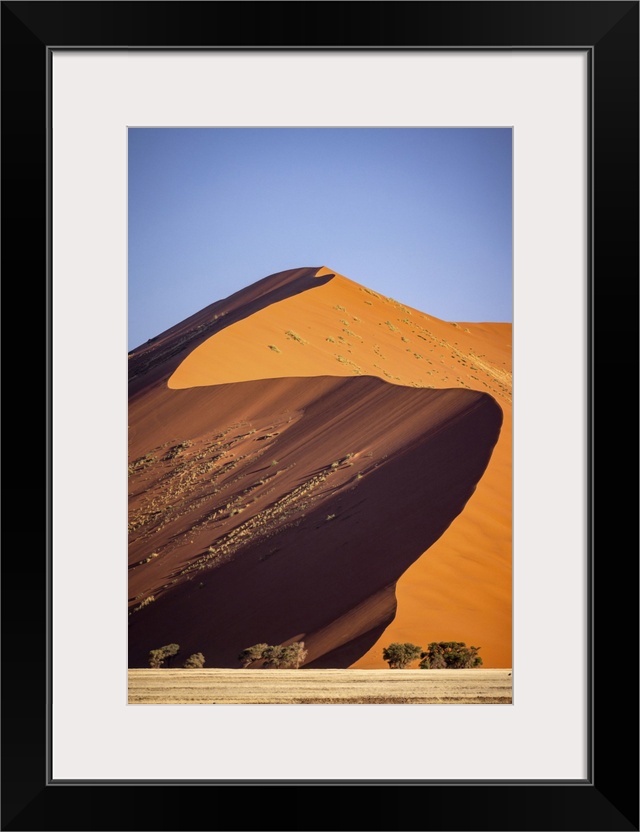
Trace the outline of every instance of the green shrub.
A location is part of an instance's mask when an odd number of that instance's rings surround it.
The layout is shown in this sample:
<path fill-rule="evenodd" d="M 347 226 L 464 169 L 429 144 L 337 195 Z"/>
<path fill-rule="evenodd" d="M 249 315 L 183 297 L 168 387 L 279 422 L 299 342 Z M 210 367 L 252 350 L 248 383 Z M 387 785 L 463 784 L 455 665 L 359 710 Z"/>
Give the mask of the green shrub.
<path fill-rule="evenodd" d="M 270 645 L 259 643 L 242 651 L 238 657 L 244 668 L 257 661 L 263 661 L 262 667 L 270 669 L 289 668 L 298 669 L 304 662 L 308 653 L 303 642 L 295 642 L 287 646 L 279 645 Z"/>
<path fill-rule="evenodd" d="M 174 643 L 149 651 L 149 666 L 153 668 L 161 668 L 166 659 L 168 665 L 170 665 L 171 658 L 179 653 L 179 645 Z"/>
<path fill-rule="evenodd" d="M 383 659 L 388 663 L 390 668 L 395 669 L 404 669 L 413 661 L 421 657 L 422 653 L 422 647 L 410 643 L 393 643 L 383 649 Z"/>
<path fill-rule="evenodd" d="M 244 668 L 247 668 L 250 664 L 263 658 L 263 653 L 269 646 L 265 643 L 259 643 L 245 649 L 239 654 L 238 659 Z"/>
<path fill-rule="evenodd" d="M 204 667 L 205 662 L 205 658 L 202 653 L 198 652 L 193 654 L 187 658 L 183 665 L 184 668 L 200 668 Z"/>
<path fill-rule="evenodd" d="M 481 648 L 473 646 L 467 647 L 464 642 L 435 642 L 429 644 L 428 649 L 421 654 L 422 660 L 418 666 L 422 669 L 461 669 L 478 667 L 483 665 L 483 659 L 478 655 Z"/>

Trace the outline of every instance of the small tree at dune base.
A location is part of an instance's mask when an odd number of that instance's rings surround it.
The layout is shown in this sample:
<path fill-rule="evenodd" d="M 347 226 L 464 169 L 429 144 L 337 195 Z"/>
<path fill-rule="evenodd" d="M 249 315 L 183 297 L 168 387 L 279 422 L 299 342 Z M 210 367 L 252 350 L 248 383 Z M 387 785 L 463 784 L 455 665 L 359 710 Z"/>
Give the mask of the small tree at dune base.
<path fill-rule="evenodd" d="M 478 667 L 483 665 L 483 659 L 478 655 L 481 648 L 473 646 L 467 647 L 464 642 L 435 642 L 429 644 L 427 650 L 421 654 L 422 660 L 418 666 L 422 669 L 466 669 Z"/>
<path fill-rule="evenodd" d="M 282 660 L 280 666 L 283 667 L 299 669 L 300 665 L 303 664 L 309 652 L 305 649 L 304 642 L 296 642 L 283 648 Z"/>
<path fill-rule="evenodd" d="M 183 665 L 184 668 L 200 668 L 204 667 L 205 662 L 205 658 L 202 653 L 198 652 L 193 654 L 187 658 Z"/>
<path fill-rule="evenodd" d="M 383 658 L 389 665 L 390 669 L 404 669 L 415 660 L 421 657 L 422 651 L 421 647 L 411 643 L 393 643 L 383 649 Z"/>
<path fill-rule="evenodd" d="M 243 650 L 238 657 L 238 661 L 242 663 L 243 668 L 247 668 L 251 664 L 262 659 L 264 652 L 269 646 L 265 643 L 259 643 Z"/>
<path fill-rule="evenodd" d="M 178 654 L 180 649 L 178 644 L 173 643 L 157 649 L 151 650 L 148 657 L 149 665 L 152 668 L 158 668 L 162 667 L 165 660 L 167 661 L 167 665 L 169 666 L 172 657 Z"/>
<path fill-rule="evenodd" d="M 269 645 L 262 643 L 257 644 L 245 649 L 239 654 L 238 659 L 246 669 L 252 662 L 262 661 L 262 667 L 269 669 L 292 668 L 298 669 L 304 662 L 308 654 L 303 642 L 295 642 L 289 645 Z"/>
<path fill-rule="evenodd" d="M 285 667 L 285 653 L 284 655 L 285 648 L 281 645 L 269 645 L 263 654 L 263 667 L 267 669 L 277 669 Z"/>

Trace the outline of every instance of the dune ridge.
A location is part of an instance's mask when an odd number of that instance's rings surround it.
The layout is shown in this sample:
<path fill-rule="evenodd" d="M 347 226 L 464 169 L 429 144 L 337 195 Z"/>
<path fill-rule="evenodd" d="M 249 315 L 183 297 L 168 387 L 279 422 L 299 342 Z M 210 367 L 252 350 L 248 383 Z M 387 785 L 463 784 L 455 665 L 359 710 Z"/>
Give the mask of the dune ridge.
<path fill-rule="evenodd" d="M 238 651 L 257 641 L 280 643 L 303 637 L 309 649 L 309 667 L 382 667 L 381 644 L 396 640 L 463 640 L 481 645 L 487 666 L 511 666 L 510 597 L 510 327 L 503 324 L 453 324 L 440 321 L 373 292 L 326 268 L 281 272 L 205 309 L 130 354 L 130 666 L 145 666 L 149 648 L 177 640 L 185 650 L 205 652 L 209 665 L 234 666 Z M 449 385 L 454 370 L 459 389 Z M 419 340 L 422 353 L 411 352 Z"/>

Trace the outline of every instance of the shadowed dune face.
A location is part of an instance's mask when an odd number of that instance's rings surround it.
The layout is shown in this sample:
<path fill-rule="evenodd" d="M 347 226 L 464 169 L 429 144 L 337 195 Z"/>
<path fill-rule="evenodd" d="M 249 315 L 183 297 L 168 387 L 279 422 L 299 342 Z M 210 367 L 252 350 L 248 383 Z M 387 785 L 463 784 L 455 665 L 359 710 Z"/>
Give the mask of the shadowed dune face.
<path fill-rule="evenodd" d="M 146 666 L 149 650 L 171 641 L 181 644 L 181 656 L 203 651 L 208 666 L 237 666 L 238 651 L 257 642 L 278 643 L 304 639 L 309 667 L 385 667 L 380 647 L 393 641 L 459 640 L 480 645 L 487 666 L 511 666 L 511 466 L 510 325 L 501 324 L 451 324 L 413 310 L 326 269 L 295 269 L 273 275 L 205 309 L 130 354 L 129 439 L 129 666 Z"/>
<path fill-rule="evenodd" d="M 210 665 L 237 667 L 237 653 L 256 642 L 279 643 L 304 638 L 310 666 L 349 666 L 367 651 L 395 616 L 395 581 L 445 530 L 464 507 L 486 467 L 500 430 L 502 412 L 490 396 L 470 391 L 429 391 L 392 387 L 376 379 L 323 378 L 252 382 L 238 385 L 181 391 L 179 406 L 184 439 L 173 445 L 175 393 L 159 394 L 154 404 L 154 443 L 169 450 L 141 470 L 133 489 L 148 499 L 134 498 L 131 516 L 135 523 L 136 507 L 153 504 L 155 513 L 132 535 L 130 581 L 133 611 L 138 591 L 155 598 L 130 617 L 130 666 L 145 666 L 150 648 L 177 641 L 185 653 L 203 651 Z M 208 434 L 212 412 L 224 436 L 211 447 Z M 243 424 L 227 424 L 241 402 L 245 410 Z M 208 446 L 218 453 L 224 444 L 228 453 L 209 466 Z M 174 450 L 180 443 L 183 468 L 174 476 Z M 166 475 L 187 485 L 168 489 Z"/>

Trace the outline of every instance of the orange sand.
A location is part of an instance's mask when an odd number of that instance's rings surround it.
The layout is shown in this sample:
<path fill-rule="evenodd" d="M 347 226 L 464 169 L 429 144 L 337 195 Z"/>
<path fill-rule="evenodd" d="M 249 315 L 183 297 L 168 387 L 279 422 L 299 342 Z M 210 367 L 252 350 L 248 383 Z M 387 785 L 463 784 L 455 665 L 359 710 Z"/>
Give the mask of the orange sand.
<path fill-rule="evenodd" d="M 397 387 L 474 390 L 492 395 L 503 411 L 503 427 L 487 468 L 463 510 L 423 556 L 409 566 L 396 584 L 397 610 L 393 620 L 353 666 L 363 668 L 383 667 L 382 646 L 393 641 L 410 641 L 426 646 L 430 641 L 455 640 L 479 646 L 486 667 L 510 667 L 512 663 L 511 584 L 511 484 L 512 480 L 511 325 L 498 323 L 447 323 L 376 293 L 324 267 L 280 273 L 206 309 L 131 354 L 130 438 L 132 460 L 153 446 L 154 421 L 162 409 L 164 421 L 179 419 L 179 403 L 196 388 L 223 389 L 229 398 L 234 385 L 272 379 L 296 379 L 335 376 L 376 376 Z M 330 388 L 290 388 L 265 386 L 253 388 L 260 398 L 249 407 L 237 401 L 243 418 L 281 406 L 286 397 L 304 396 L 299 405 L 306 411 L 314 395 L 327 396 Z M 347 615 L 359 621 L 355 632 L 366 630 L 366 618 L 376 607 L 373 598 Z M 148 594 L 153 584 L 136 577 L 131 596 Z M 339 619 L 325 627 L 326 632 L 337 632 L 342 625 Z M 385 600 L 379 610 L 390 610 Z"/>

